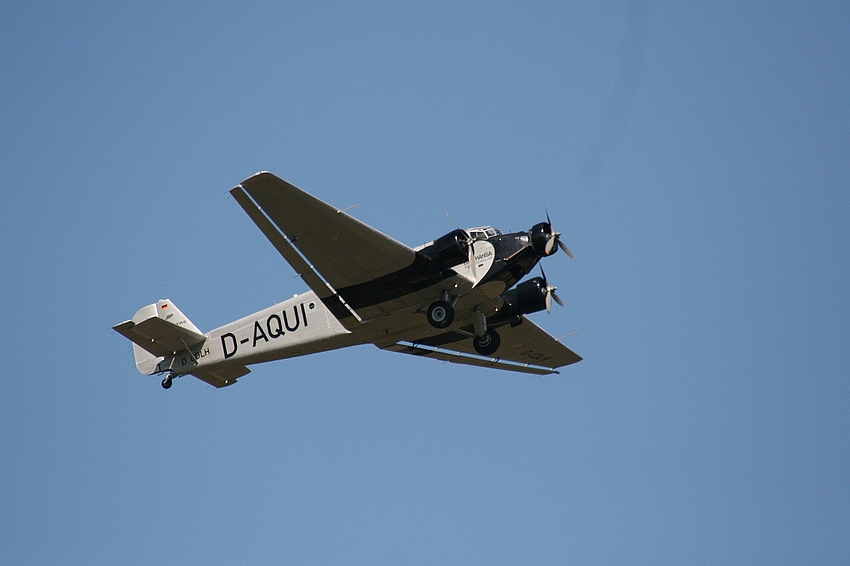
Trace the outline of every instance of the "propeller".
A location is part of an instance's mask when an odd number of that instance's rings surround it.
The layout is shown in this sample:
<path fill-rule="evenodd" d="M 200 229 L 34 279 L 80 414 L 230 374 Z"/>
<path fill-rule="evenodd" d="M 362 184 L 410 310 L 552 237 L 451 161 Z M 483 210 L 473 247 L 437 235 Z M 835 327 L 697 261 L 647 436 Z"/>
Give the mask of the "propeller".
<path fill-rule="evenodd" d="M 473 279 L 477 279 L 476 268 L 474 254 L 474 239 L 469 234 L 469 233 L 459 227 L 452 217 L 449 212 L 446 212 L 446 215 L 457 228 L 467 236 L 466 242 L 468 253 L 468 260 L 470 267 Z"/>
<path fill-rule="evenodd" d="M 468 259 L 470 266 L 472 277 L 477 280 L 476 265 L 474 254 L 474 240 L 470 236 L 467 241 Z"/>
<path fill-rule="evenodd" d="M 545 254 L 548 256 L 553 253 L 556 245 L 562 249 L 570 258 L 574 259 L 574 256 L 565 244 L 560 240 L 561 232 L 554 231 L 548 212 L 546 210 L 547 221 L 551 234 L 545 245 Z"/>
<path fill-rule="evenodd" d="M 562 307 L 564 307 L 563 301 L 559 298 L 555 292 L 557 289 L 557 287 L 549 285 L 548 280 L 543 269 L 541 264 L 540 268 L 543 280 L 544 280 L 545 289 L 544 290 L 546 294 L 545 301 L 547 313 L 551 313 L 551 307 L 552 299 L 554 299 L 556 303 Z"/>

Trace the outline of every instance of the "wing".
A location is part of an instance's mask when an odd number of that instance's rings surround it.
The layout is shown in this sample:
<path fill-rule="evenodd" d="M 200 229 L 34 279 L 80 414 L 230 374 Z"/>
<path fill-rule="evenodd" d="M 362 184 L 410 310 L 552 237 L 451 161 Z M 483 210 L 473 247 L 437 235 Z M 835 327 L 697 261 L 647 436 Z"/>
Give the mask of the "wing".
<path fill-rule="evenodd" d="M 526 317 L 522 317 L 522 323 L 514 327 L 507 325 L 497 328 L 501 339 L 501 344 L 494 358 L 481 357 L 473 348 L 472 341 L 468 335 L 454 330 L 435 336 L 393 344 L 383 348 L 393 351 L 426 356 L 458 363 L 544 375 L 557 372 L 556 368 L 575 363 L 583 359 Z"/>
<path fill-rule="evenodd" d="M 371 281 L 408 267 L 413 263 L 416 254 L 411 248 L 389 237 L 270 173 L 264 172 L 253 176 L 242 183 L 241 187 L 331 286 L 338 289 Z"/>
<path fill-rule="evenodd" d="M 417 257 L 413 249 L 389 237 L 268 172 L 261 172 L 247 179 L 230 192 L 285 258 L 336 315 L 350 316 L 336 304 L 329 304 L 328 297 L 337 296 L 337 290 L 362 288 L 363 284 L 387 278 L 412 266 Z"/>

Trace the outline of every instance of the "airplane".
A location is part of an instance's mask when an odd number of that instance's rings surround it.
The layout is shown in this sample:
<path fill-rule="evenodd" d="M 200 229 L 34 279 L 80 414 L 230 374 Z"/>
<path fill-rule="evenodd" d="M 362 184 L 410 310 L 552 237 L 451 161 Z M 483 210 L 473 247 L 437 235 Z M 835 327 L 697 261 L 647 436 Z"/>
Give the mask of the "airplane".
<path fill-rule="evenodd" d="M 174 379 L 189 374 L 217 388 L 229 386 L 250 372 L 249 365 L 371 343 L 380 349 L 468 365 L 539 375 L 559 373 L 557 369 L 583 359 L 524 315 L 551 309 L 552 299 L 564 306 L 541 270 L 541 275 L 517 284 L 542 259 L 561 250 L 574 257 L 548 219 L 526 231 L 506 234 L 491 226 L 454 230 L 422 246 L 410 248 L 269 172 L 257 172 L 229 192 L 266 237 L 311 290 L 204 334 L 167 298 L 142 308 L 131 319 L 112 327 L 132 342 L 136 365 L 142 375 L 164 375 L 160 385 L 169 390 Z"/>

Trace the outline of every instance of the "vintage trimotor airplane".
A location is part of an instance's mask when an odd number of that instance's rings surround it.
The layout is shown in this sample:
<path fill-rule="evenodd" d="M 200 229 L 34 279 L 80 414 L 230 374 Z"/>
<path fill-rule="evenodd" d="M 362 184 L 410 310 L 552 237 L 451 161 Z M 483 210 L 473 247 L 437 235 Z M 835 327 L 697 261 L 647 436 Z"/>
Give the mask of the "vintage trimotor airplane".
<path fill-rule="evenodd" d="M 551 300 L 563 304 L 543 274 L 515 286 L 541 259 L 561 250 L 573 257 L 548 218 L 525 232 L 506 234 L 492 227 L 457 229 L 423 246 L 411 249 L 266 171 L 250 177 L 229 192 L 311 290 L 274 306 L 203 334 L 170 300 L 160 300 L 139 310 L 132 319 L 113 328 L 133 342 L 137 369 L 144 375 L 164 374 L 162 386 L 170 389 L 174 377 L 190 374 L 216 387 L 226 387 L 250 372 L 248 365 L 363 344 L 373 344 L 382 349 L 458 363 L 542 375 L 557 373 L 556 368 L 580 361 L 580 357 L 523 315 L 551 308 Z"/>

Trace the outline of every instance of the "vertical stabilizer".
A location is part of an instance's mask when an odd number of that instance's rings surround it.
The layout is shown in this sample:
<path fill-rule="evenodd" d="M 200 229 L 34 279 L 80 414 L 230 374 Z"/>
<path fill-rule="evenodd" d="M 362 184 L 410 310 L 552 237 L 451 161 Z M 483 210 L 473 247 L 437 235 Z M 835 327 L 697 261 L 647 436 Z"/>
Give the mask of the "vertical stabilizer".
<path fill-rule="evenodd" d="M 133 319 L 136 323 L 136 316 L 151 307 L 156 307 L 156 316 L 170 323 L 190 330 L 198 334 L 203 334 L 169 299 L 156 301 L 157 303 L 144 308 L 137 312 Z M 144 317 L 149 318 L 150 316 Z"/>

